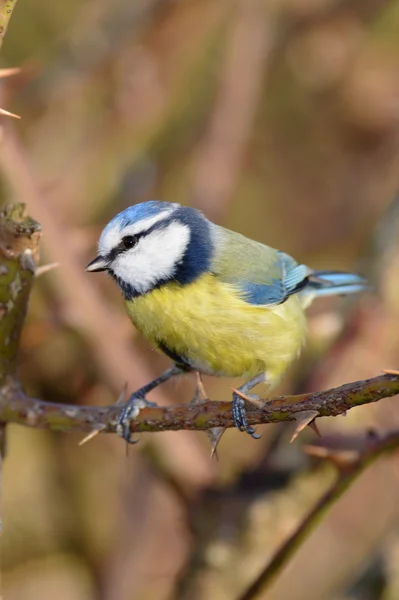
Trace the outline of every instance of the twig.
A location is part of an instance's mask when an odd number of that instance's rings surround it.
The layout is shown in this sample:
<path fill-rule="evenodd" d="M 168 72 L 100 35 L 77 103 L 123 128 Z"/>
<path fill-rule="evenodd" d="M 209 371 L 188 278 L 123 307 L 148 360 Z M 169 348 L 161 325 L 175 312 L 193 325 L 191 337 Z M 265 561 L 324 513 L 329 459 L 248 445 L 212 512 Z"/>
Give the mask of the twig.
<path fill-rule="evenodd" d="M 248 0 L 233 7 L 233 15 L 218 94 L 210 121 L 200 145 L 196 162 L 192 192 L 194 203 L 215 220 L 221 220 L 234 191 L 247 146 L 265 75 L 268 60 L 274 39 L 274 26 L 273 17 L 263 4 L 255 0 Z M 239 84 L 237 77 L 239 73 Z"/>
<path fill-rule="evenodd" d="M 381 439 L 370 441 L 362 452 L 326 452 L 325 456 L 337 465 L 339 469 L 339 474 L 336 480 L 332 485 L 322 496 L 293 533 L 280 548 L 254 581 L 237 600 L 256 600 L 265 597 L 266 591 L 291 558 L 334 503 L 338 501 L 346 491 L 366 468 L 382 455 L 395 451 L 399 448 L 399 432 L 396 431 L 385 436 Z"/>
<path fill-rule="evenodd" d="M 0 380 L 4 381 L 8 374 L 15 372 L 16 364 L 16 357 L 19 344 L 19 339 L 24 320 L 35 267 L 38 247 L 39 226 L 31 220 L 27 221 L 21 206 L 18 206 L 16 214 L 11 215 L 7 214 L 7 210 L 3 211 L 3 222 L 0 228 L 0 322 L 8 314 L 8 319 L 0 323 Z M 17 0 L 0 0 L 0 49 L 1 47 Z M 0 531 L 2 531 L 2 518 L 3 462 L 6 450 L 6 423 L 0 421 Z M 13 216 L 21 224 L 21 230 L 17 235 L 12 226 Z M 0 77 L 7 77 L 16 73 L 17 69 L 3 69 Z M 0 114 L 18 118 L 19 116 L 0 108 Z M 29 232 L 33 236 L 29 241 Z M 22 239 L 24 244 L 18 247 Z M 7 299 L 5 303 L 1 301 Z M 10 324 L 13 328 L 9 329 Z"/>
<path fill-rule="evenodd" d="M 341 414 L 354 407 L 375 402 L 399 393 L 399 376 L 386 374 L 371 379 L 347 384 L 333 389 L 315 393 L 281 397 L 265 400 L 263 406 L 248 406 L 247 415 L 249 424 L 277 423 L 291 421 L 298 421 L 299 414 L 311 410 L 316 411 L 319 417 L 334 416 Z M 17 423 L 25 425 L 54 430 L 91 432 L 100 429 L 104 432 L 115 432 L 115 427 L 120 408 L 115 406 L 107 407 L 80 406 L 51 403 L 28 397 L 23 392 L 19 385 L 9 382 L 0 389 L 0 421 Z M 131 432 L 153 432 L 171 430 L 206 430 L 216 427 L 234 427 L 230 402 L 209 401 L 199 405 L 190 404 L 162 407 L 144 408 L 131 425 Z"/>

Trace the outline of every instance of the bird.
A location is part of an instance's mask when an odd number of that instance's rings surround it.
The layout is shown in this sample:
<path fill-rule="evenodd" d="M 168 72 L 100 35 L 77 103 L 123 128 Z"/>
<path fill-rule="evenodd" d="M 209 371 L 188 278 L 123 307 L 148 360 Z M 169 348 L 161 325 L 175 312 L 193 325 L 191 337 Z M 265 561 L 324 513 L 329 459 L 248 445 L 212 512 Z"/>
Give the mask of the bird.
<path fill-rule="evenodd" d="M 153 404 L 146 399 L 150 391 L 170 379 L 188 372 L 223 377 L 245 377 L 245 383 L 232 393 L 232 413 L 235 426 L 256 438 L 255 428 L 248 424 L 245 403 L 260 400 L 249 392 L 257 385 L 264 382 L 270 389 L 278 383 L 289 366 L 299 354 L 305 341 L 307 328 L 305 310 L 316 297 L 359 293 L 368 287 L 366 279 L 355 273 L 327 270 L 313 270 L 285 253 L 215 224 L 196 208 L 158 200 L 151 200 L 128 207 L 111 219 L 101 233 L 98 244 L 98 256 L 86 266 L 88 272 L 106 271 L 120 287 L 128 315 L 135 326 L 153 347 L 167 355 L 175 363 L 157 378 L 132 393 L 118 417 L 117 432 L 128 442 L 133 443 L 130 432 L 130 425 L 142 408 Z"/>

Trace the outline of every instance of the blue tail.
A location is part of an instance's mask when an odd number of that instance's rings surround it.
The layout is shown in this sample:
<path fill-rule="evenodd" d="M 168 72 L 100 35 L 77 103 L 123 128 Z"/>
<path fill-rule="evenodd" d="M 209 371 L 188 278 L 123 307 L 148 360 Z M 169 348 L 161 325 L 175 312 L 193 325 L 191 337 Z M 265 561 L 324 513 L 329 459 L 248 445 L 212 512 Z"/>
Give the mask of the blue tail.
<path fill-rule="evenodd" d="M 334 295 L 343 295 L 357 293 L 365 290 L 369 288 L 369 286 L 366 279 L 358 275 L 351 273 L 335 271 L 313 271 L 308 277 L 307 285 L 303 288 L 303 293 L 312 293 L 318 297 Z"/>

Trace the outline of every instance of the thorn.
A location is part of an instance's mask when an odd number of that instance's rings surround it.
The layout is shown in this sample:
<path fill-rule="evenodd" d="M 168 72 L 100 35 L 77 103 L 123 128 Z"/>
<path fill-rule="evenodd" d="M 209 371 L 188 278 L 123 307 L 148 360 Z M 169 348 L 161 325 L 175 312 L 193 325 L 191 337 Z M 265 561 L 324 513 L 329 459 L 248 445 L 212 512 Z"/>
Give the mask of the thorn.
<path fill-rule="evenodd" d="M 349 470 L 358 462 L 361 455 L 358 450 L 334 450 L 319 446 L 310 446 L 312 445 L 303 447 L 304 452 L 310 456 L 330 461 L 341 473 L 347 472 Z"/>
<path fill-rule="evenodd" d="M 318 436 L 319 437 L 321 438 L 322 436 L 319 430 L 315 419 L 308 424 L 308 425 Z"/>
<path fill-rule="evenodd" d="M 82 439 L 78 444 L 80 446 L 82 446 L 99 434 L 100 432 L 106 428 L 106 426 L 104 425 L 102 425 L 91 432 Z"/>
<path fill-rule="evenodd" d="M 211 458 L 215 457 L 218 461 L 217 447 L 222 437 L 226 430 L 226 428 L 224 427 L 215 427 L 210 429 L 206 432 L 211 444 Z"/>
<path fill-rule="evenodd" d="M 208 401 L 208 396 L 205 389 L 203 382 L 202 374 L 200 372 L 196 372 L 197 383 L 197 387 L 198 395 L 201 396 L 204 401 Z"/>
<path fill-rule="evenodd" d="M 296 413 L 295 418 L 297 424 L 294 432 L 290 440 L 291 444 L 305 428 L 312 423 L 319 414 L 318 411 L 312 410 L 307 411 L 303 411 Z M 312 426 L 312 428 L 320 435 L 317 429 L 317 425 L 315 430 Z"/>
<path fill-rule="evenodd" d="M 331 455 L 331 451 L 327 448 L 323 446 L 307 445 L 303 446 L 303 451 L 310 456 L 314 456 L 314 457 L 323 459 L 327 458 Z"/>
<path fill-rule="evenodd" d="M 57 262 L 53 262 L 55 263 L 51 263 L 44 265 L 38 267 L 35 272 L 35 276 L 36 278 L 56 268 L 61 264 Z"/>
<path fill-rule="evenodd" d="M 233 393 L 237 395 L 253 405 L 259 408 L 263 408 L 263 407 L 265 403 L 264 401 L 253 396 L 250 396 L 235 388 L 232 388 Z"/>
<path fill-rule="evenodd" d="M 392 375 L 396 375 L 399 376 L 399 370 L 391 369 L 382 369 L 382 372 L 386 374 Z"/>
<path fill-rule="evenodd" d="M 209 400 L 208 395 L 205 389 L 203 382 L 202 374 L 200 372 L 196 372 L 197 385 L 196 390 L 196 397 L 197 403 L 205 402 Z"/>
<path fill-rule="evenodd" d="M 197 405 L 203 404 L 204 403 L 209 400 L 208 396 L 205 389 L 202 378 L 202 374 L 198 372 L 196 372 L 196 377 L 197 381 L 196 388 L 194 396 L 190 402 L 190 404 Z"/>
<path fill-rule="evenodd" d="M 224 433 L 226 429 L 225 427 L 214 427 L 206 431 L 206 434 L 210 441 L 211 445 L 211 458 L 216 457 L 214 458 L 218 459 L 217 451 L 217 447 L 221 438 Z M 190 403 L 194 405 L 200 405 L 204 403 L 209 400 L 208 396 L 205 389 L 203 382 L 202 374 L 197 371 L 196 374 L 196 378 L 197 382 L 195 394 Z"/>
<path fill-rule="evenodd" d="M 85 444 L 96 436 L 103 430 L 107 427 L 104 425 L 102 425 L 95 429 L 83 438 L 77 445 L 81 446 Z M 123 388 L 121 393 L 117 399 L 115 403 L 115 406 L 125 403 L 127 387 L 127 382 L 126 382 Z"/>
<path fill-rule="evenodd" d="M 92 439 L 97 435 L 103 430 L 107 427 L 105 425 L 101 425 L 95 429 L 86 436 L 80 441 L 78 445 L 81 446 L 83 445 Z M 123 388 L 121 393 L 117 399 L 115 403 L 115 406 L 126 403 L 125 402 L 126 398 L 127 386 L 127 382 L 126 382 Z"/>
<path fill-rule="evenodd" d="M 240 397 L 249 402 L 253 401 L 252 400 L 252 398 L 251 398 L 241 391 L 235 388 L 232 388 L 233 393 L 236 394 Z"/>
<path fill-rule="evenodd" d="M 14 67 L 16 68 L 4 68 L 0 69 L 0 78 L 4 78 L 12 76 L 20 73 L 23 70 L 19 67 Z"/>
<path fill-rule="evenodd" d="M 0 108 L 0 114 L 6 116 L 13 117 L 11 118 L 21 119 L 21 116 L 14 113 L 9 112 L 2 108 Z"/>

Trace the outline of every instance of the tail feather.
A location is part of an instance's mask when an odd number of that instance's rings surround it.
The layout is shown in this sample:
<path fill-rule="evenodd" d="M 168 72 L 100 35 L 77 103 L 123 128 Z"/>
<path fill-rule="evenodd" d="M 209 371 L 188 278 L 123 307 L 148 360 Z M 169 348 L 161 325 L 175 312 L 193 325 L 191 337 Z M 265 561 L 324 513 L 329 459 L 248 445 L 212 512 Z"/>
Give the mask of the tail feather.
<path fill-rule="evenodd" d="M 318 297 L 334 295 L 343 295 L 357 293 L 365 290 L 369 288 L 369 285 L 366 279 L 356 274 L 337 271 L 313 271 L 309 276 L 307 286 L 304 288 L 303 293 L 311 293 Z"/>

